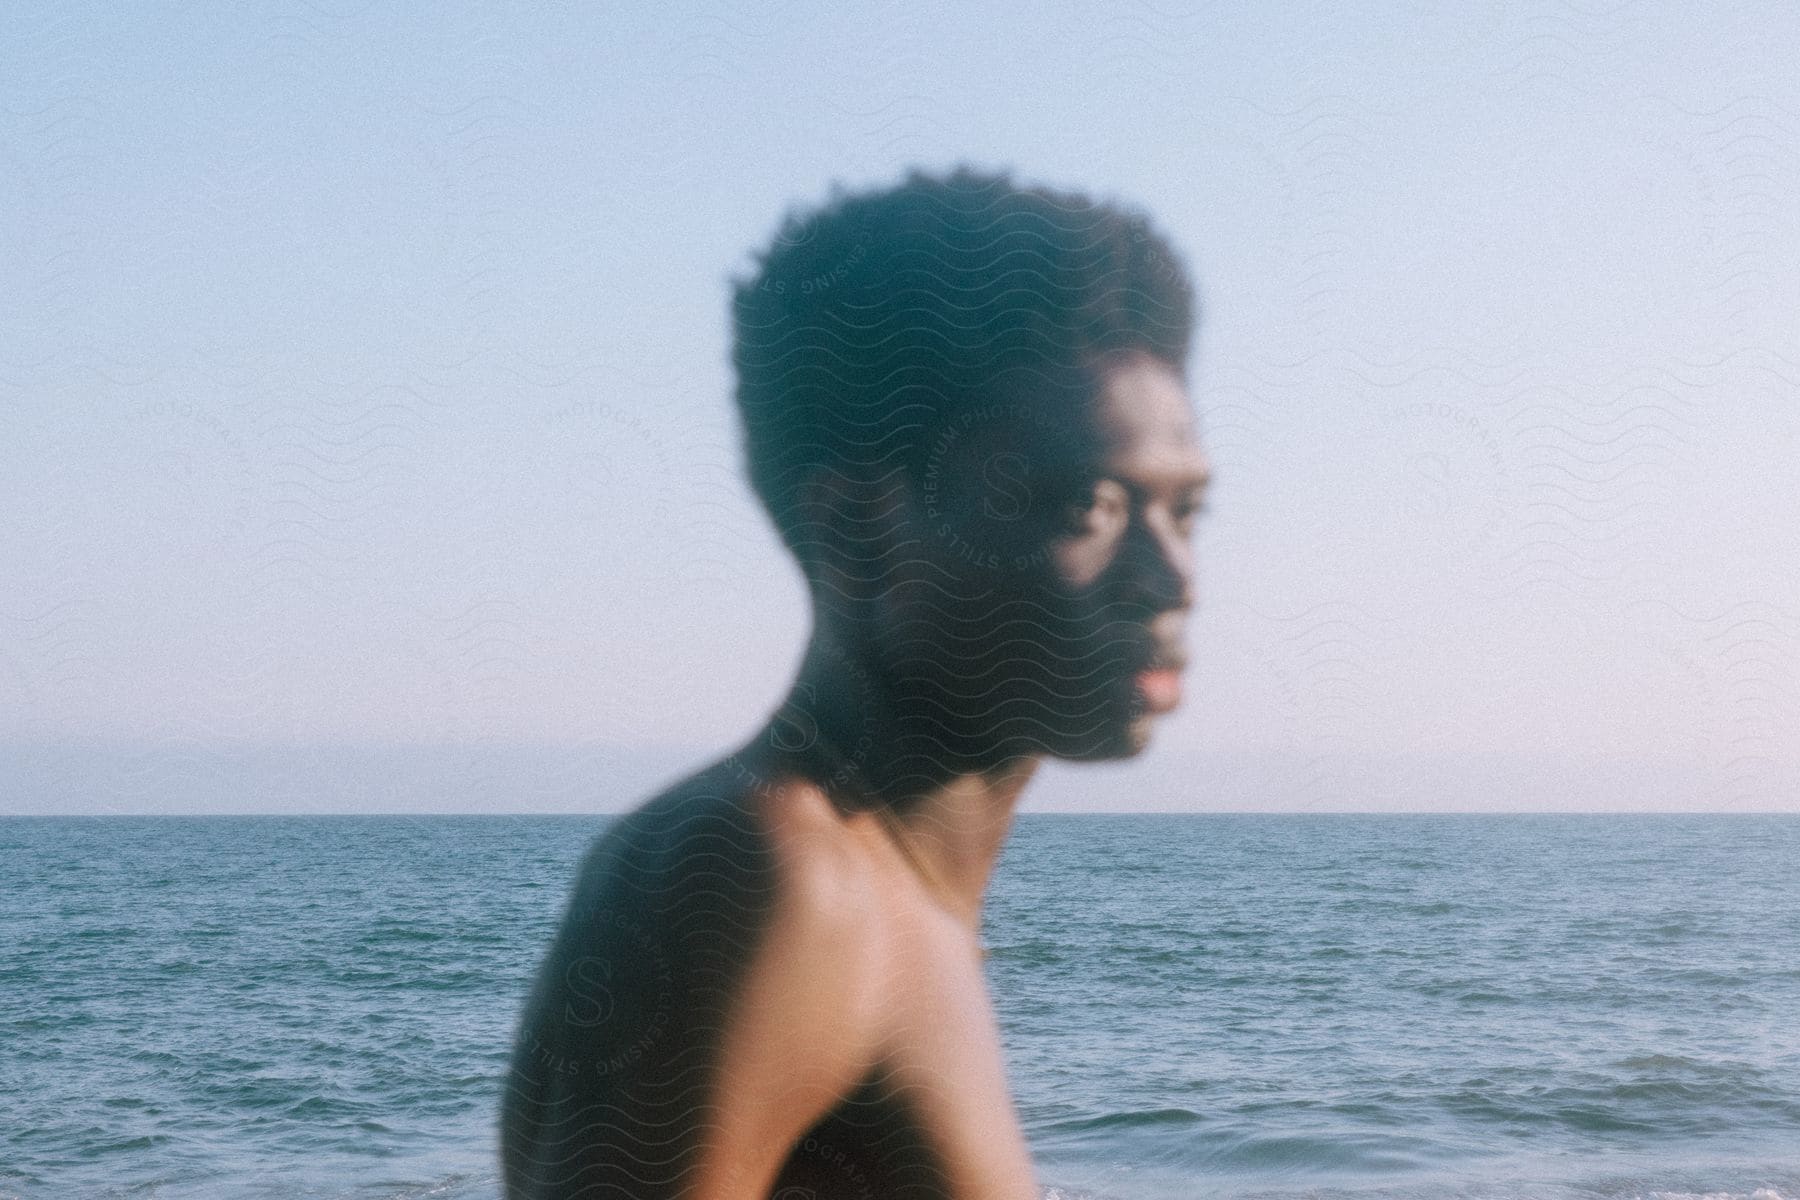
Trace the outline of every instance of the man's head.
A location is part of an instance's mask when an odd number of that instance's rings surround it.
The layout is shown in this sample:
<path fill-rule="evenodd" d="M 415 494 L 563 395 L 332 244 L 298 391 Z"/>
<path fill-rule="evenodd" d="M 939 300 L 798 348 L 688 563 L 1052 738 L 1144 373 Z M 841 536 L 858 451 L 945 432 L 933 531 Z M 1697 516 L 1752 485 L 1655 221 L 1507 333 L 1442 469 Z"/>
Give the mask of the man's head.
<path fill-rule="evenodd" d="M 1183 381 L 1194 316 L 1192 288 L 1174 252 L 1142 216 L 1088 199 L 961 169 L 943 178 L 914 172 L 893 189 L 834 198 L 822 211 L 789 218 L 753 277 L 736 283 L 734 361 L 751 480 L 807 577 L 818 622 L 866 663 L 885 704 L 958 764 L 1036 753 L 1094 759 L 1135 753 L 1147 736 L 1147 714 L 1174 706 L 1183 617 L 1192 602 L 1188 534 L 1206 474 Z"/>

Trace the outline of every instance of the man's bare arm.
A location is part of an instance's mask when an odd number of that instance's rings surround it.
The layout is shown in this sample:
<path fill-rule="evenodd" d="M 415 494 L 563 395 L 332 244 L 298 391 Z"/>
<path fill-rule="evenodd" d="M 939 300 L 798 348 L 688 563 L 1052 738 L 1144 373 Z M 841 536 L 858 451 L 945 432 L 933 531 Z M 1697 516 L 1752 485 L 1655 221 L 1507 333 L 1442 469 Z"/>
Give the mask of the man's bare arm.
<path fill-rule="evenodd" d="M 776 887 L 762 938 L 726 1008 L 697 1165 L 694 1200 L 766 1200 L 788 1152 L 802 1136 L 855 1088 L 873 1064 L 878 1016 L 880 947 L 874 943 L 869 888 L 849 857 L 811 823 L 825 818 L 804 795 L 772 804 L 770 837 Z"/>
<path fill-rule="evenodd" d="M 717 799 L 660 800 L 631 816 L 590 855 L 563 925 L 527 1007 L 508 1086 L 503 1138 L 509 1200 L 628 1196 L 635 1200 L 765 1200 L 790 1146 L 863 1076 L 871 1056 L 877 949 L 868 939 L 867 902 L 851 863 L 824 830 L 822 797 L 795 792 L 750 809 Z"/>

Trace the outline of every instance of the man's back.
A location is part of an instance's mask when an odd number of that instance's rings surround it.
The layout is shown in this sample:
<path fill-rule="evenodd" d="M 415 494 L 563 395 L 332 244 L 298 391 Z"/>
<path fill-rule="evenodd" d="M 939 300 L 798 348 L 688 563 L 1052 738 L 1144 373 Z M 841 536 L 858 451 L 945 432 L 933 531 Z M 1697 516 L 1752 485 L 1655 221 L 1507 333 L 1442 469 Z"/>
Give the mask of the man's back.
<path fill-rule="evenodd" d="M 839 814 L 818 788 L 792 775 L 753 790 L 719 786 L 731 773 L 717 768 L 671 789 L 618 822 L 584 857 L 572 901 L 526 1006 L 504 1099 L 501 1148 L 509 1200 L 575 1197 L 761 1199 L 795 1187 L 814 1197 L 1030 1197 L 1036 1194 L 1001 1069 L 995 1028 L 973 938 L 927 896 L 872 816 Z"/>

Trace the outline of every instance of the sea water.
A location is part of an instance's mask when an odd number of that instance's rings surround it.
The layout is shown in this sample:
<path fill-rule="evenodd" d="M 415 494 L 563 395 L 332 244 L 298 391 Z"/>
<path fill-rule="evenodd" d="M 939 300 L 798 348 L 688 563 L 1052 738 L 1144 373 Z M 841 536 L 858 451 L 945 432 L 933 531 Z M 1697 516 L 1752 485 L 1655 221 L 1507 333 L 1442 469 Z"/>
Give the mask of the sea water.
<path fill-rule="evenodd" d="M 1047 1197 L 1194 1198 L 1800 1199 L 1800 816 L 1023 816 L 1007 845 L 986 910 L 987 963 L 1013 1088 Z M 0 1198 L 289 1198 L 493 1200 L 498 1195 L 494 1123 L 501 1078 L 522 994 L 564 903 L 577 857 L 608 819 L 596 817 L 296 817 L 11 819 L 0 821 Z"/>

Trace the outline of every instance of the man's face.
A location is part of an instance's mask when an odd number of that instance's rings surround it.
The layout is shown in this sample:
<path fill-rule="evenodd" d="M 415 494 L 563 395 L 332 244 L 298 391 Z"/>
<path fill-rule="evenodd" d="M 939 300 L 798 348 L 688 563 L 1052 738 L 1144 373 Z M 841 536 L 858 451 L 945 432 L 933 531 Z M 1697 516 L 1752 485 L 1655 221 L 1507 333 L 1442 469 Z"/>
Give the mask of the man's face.
<path fill-rule="evenodd" d="M 981 743 L 1075 759 L 1126 757 L 1144 748 L 1153 719 L 1179 704 L 1185 617 L 1193 602 L 1191 534 L 1208 476 L 1183 382 L 1175 369 L 1145 354 L 1109 359 L 1094 388 L 1064 398 L 1018 393 L 955 419 L 936 436 L 918 498 L 922 566 L 898 603 L 893 659 L 930 703 L 941 707 L 945 729 L 968 729 Z"/>

